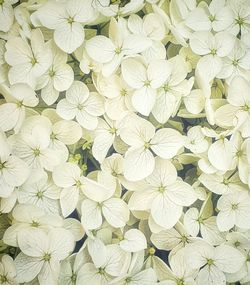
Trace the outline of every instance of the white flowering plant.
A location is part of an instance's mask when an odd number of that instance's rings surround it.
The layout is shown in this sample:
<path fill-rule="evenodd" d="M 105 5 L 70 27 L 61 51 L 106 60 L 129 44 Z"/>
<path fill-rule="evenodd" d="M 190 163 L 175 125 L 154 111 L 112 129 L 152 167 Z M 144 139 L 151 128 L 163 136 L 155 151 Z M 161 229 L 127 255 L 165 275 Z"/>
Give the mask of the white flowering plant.
<path fill-rule="evenodd" d="M 202 285 L 250 284 L 250 0 L 0 0 L 0 284 L 7 285 Z"/>

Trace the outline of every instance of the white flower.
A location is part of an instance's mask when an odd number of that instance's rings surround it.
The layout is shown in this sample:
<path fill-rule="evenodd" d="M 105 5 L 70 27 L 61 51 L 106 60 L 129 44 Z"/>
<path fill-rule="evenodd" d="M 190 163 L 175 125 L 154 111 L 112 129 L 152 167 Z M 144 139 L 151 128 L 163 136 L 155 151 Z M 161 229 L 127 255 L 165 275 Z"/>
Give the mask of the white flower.
<path fill-rule="evenodd" d="M 181 248 L 186 247 L 189 243 L 193 243 L 201 239 L 197 237 L 192 237 L 192 236 L 188 234 L 183 224 L 179 222 L 172 228 L 167 230 L 162 228 L 161 229 L 153 232 L 150 238 L 151 241 L 157 249 L 171 251 L 174 253 L 176 252 Z"/>
<path fill-rule="evenodd" d="M 92 149 L 93 156 L 101 163 L 102 163 L 106 156 L 110 148 L 115 142 L 116 138 L 117 140 L 117 135 L 119 135 L 119 127 L 117 122 L 109 119 L 107 116 L 104 116 L 104 120 L 100 118 L 98 120 L 98 124 L 95 130 L 94 139 Z"/>
<path fill-rule="evenodd" d="M 4 55 L 6 51 L 5 44 L 7 43 L 4 40 L 0 39 L 0 81 L 1 85 L 5 82 L 9 81 L 8 80 L 8 72 L 9 68 L 8 65 L 5 60 Z"/>
<path fill-rule="evenodd" d="M 147 66 L 141 59 L 128 58 L 123 61 L 121 65 L 122 75 L 127 84 L 131 87 L 135 89 L 132 98 L 132 102 L 133 106 L 137 111 L 143 115 L 148 116 L 152 110 L 154 106 L 156 99 L 156 90 L 166 81 L 169 76 L 171 72 L 171 67 L 169 63 L 165 60 L 152 60 Z"/>
<path fill-rule="evenodd" d="M 111 18 L 109 29 L 109 38 L 101 35 L 94 37 L 86 42 L 86 48 L 87 52 L 91 58 L 98 62 L 103 63 L 102 72 L 103 76 L 108 76 L 115 72 L 119 66 L 122 60 L 125 56 L 138 54 L 147 49 L 152 43 L 150 39 L 143 35 L 126 35 L 119 24 L 114 18 Z"/>
<path fill-rule="evenodd" d="M 218 125 L 224 128 L 229 128 L 234 126 L 240 129 L 243 137 L 248 137 L 250 133 L 249 131 L 250 117 L 250 100 L 249 96 L 250 88 L 250 83 L 245 79 L 243 77 L 237 76 L 231 82 L 228 89 L 228 94 L 227 98 L 228 104 L 226 104 L 217 109 L 215 114 L 216 122 Z"/>
<path fill-rule="evenodd" d="M 51 179 L 50 180 L 44 171 L 41 176 L 38 173 L 38 177 L 32 177 L 25 183 L 20 187 L 17 193 L 18 199 L 19 204 L 32 204 L 37 206 L 45 211 L 45 212 L 50 213 L 60 214 L 60 208 L 59 201 L 61 189 L 55 185 Z"/>
<path fill-rule="evenodd" d="M 44 169 L 52 171 L 54 167 L 60 163 L 62 154 L 58 151 L 50 148 L 50 143 L 51 123 L 46 117 L 40 116 L 35 116 L 29 118 L 25 120 L 20 133 L 11 137 L 10 140 L 13 150 L 13 154 L 24 160 L 29 166 L 30 168 L 37 169 Z"/>
<path fill-rule="evenodd" d="M 98 201 L 102 201 L 102 199 L 107 199 L 107 197 L 111 197 L 115 191 L 115 186 L 109 188 L 110 184 L 108 180 L 104 186 L 97 182 L 81 175 L 81 171 L 79 167 L 73 163 L 67 162 L 62 164 L 55 169 L 52 174 L 53 179 L 56 185 L 63 188 L 61 192 L 60 198 L 60 202 L 63 216 L 67 216 L 73 212 L 77 205 L 79 198 L 79 190 L 90 199 L 93 199 Z M 112 179 L 111 182 L 112 185 Z"/>
<path fill-rule="evenodd" d="M 77 280 L 78 284 L 91 284 L 90 282 L 95 282 L 92 284 L 100 285 L 108 285 L 112 275 L 114 277 L 118 276 L 122 276 L 127 273 L 130 264 L 131 258 L 131 254 L 122 250 L 118 245 L 112 244 L 106 246 L 106 254 L 102 258 L 102 262 L 97 265 L 90 262 L 85 263 L 79 271 L 78 273 Z M 101 254 L 97 251 L 95 253 L 96 255 L 95 257 L 97 261 Z"/>
<path fill-rule="evenodd" d="M 128 4 L 127 2 L 124 6 L 117 3 L 111 4 L 105 0 L 100 0 L 102 1 L 96 0 L 93 1 L 98 3 L 96 5 L 98 9 L 103 15 L 110 17 L 111 16 L 126 16 L 132 13 L 136 13 L 137 12 L 144 7 L 144 4 L 143 0 L 131 0 Z"/>
<path fill-rule="evenodd" d="M 147 60 L 160 59 L 166 59 L 166 50 L 162 42 L 166 34 L 167 30 L 161 18 L 155 13 L 151 13 L 146 15 L 142 20 L 137 14 L 133 14 L 129 16 L 128 21 L 128 28 L 133 34 L 140 35 L 144 35 L 152 40 L 152 44 L 149 48 L 142 52 L 142 54 Z"/>
<path fill-rule="evenodd" d="M 69 151 L 67 147 L 68 145 L 72 145 L 75 144 L 81 139 L 82 135 L 82 129 L 80 125 L 77 122 L 73 121 L 59 120 L 51 127 L 50 140 L 49 148 L 59 153 L 60 159 L 61 157 L 61 162 L 63 162 L 67 161 L 69 155 Z"/>
<path fill-rule="evenodd" d="M 233 273 L 238 271 L 242 266 L 244 262 L 244 257 L 242 253 L 236 249 L 230 246 L 226 245 L 221 245 L 217 247 L 214 247 L 204 241 L 200 241 L 189 245 L 186 248 L 185 256 L 187 264 L 194 269 L 200 269 L 197 278 L 197 285 L 211 285 L 215 284 L 220 285 L 226 284 L 226 280 L 225 273 Z"/>
<path fill-rule="evenodd" d="M 15 258 L 15 263 L 17 270 L 17 279 L 20 283 L 32 281 L 38 275 L 39 284 L 44 285 L 52 284 L 51 285 L 58 284 L 58 280 L 60 264 L 59 262 L 67 257 L 74 249 L 74 240 L 72 234 L 68 231 L 64 229 L 52 229 L 46 234 L 43 230 L 31 231 L 27 230 L 23 231 L 18 234 L 18 244 L 21 250 L 16 259 Z"/>
<path fill-rule="evenodd" d="M 70 88 L 66 92 L 66 98 L 61 100 L 57 105 L 57 112 L 63 119 L 70 120 L 76 118 L 77 122 L 83 127 L 89 130 L 93 130 L 97 127 L 98 121 L 97 116 L 103 115 L 104 111 L 104 100 L 102 96 L 95 92 L 89 92 L 88 87 L 83 83 L 79 81 L 74 81 Z"/>
<path fill-rule="evenodd" d="M 66 259 L 61 262 L 60 272 L 59 279 L 59 284 L 66 285 L 73 285 L 78 284 L 77 281 L 78 272 L 79 272 L 81 268 L 85 263 L 90 261 L 90 258 L 87 252 L 87 247 L 85 247 L 85 248 L 78 252 L 73 254 Z"/>
<path fill-rule="evenodd" d="M 195 282 L 195 278 L 198 272 L 194 269 L 190 268 L 189 264 L 185 262 L 185 249 L 181 248 L 183 249 L 178 250 L 176 253 L 171 255 L 171 252 L 168 258 L 170 267 L 168 267 L 169 272 L 169 276 L 168 276 L 166 281 L 164 281 L 160 282 L 160 285 L 171 285 L 188 284 L 192 285 L 196 284 Z"/>
<path fill-rule="evenodd" d="M 4 255 L 1 257 L 0 268 L 0 274 L 1 278 L 0 280 L 0 284 L 9 285 L 18 285 L 18 283 L 16 280 L 16 268 L 12 258 L 8 255 Z"/>
<path fill-rule="evenodd" d="M 106 198 L 103 193 L 101 198 L 101 195 L 97 198 L 93 200 L 89 199 L 83 200 L 81 207 L 81 220 L 83 227 L 89 230 L 96 229 L 102 225 L 103 221 L 103 216 L 107 222 L 112 226 L 116 228 L 124 227 L 129 219 L 129 215 L 130 213 L 127 205 L 122 199 L 118 198 L 107 198 L 111 195 L 106 194 Z"/>
<path fill-rule="evenodd" d="M 193 77 L 186 81 L 187 73 L 187 69 L 184 60 L 181 56 L 176 56 L 167 61 L 169 72 L 165 79 L 162 83 L 156 95 L 156 101 L 152 110 L 152 114 L 153 114 L 157 121 L 163 124 L 166 123 L 170 116 L 174 116 L 179 108 L 182 98 L 186 98 L 189 94 L 191 89 L 193 85 Z"/>
<path fill-rule="evenodd" d="M 0 211 L 3 213 L 10 213 L 13 209 L 16 203 L 17 199 L 17 188 L 15 188 L 13 192 L 12 191 L 11 195 L 6 198 L 1 198 L 0 205 Z"/>
<path fill-rule="evenodd" d="M 112 280 L 109 284 L 112 285 L 123 285 L 130 284 L 128 285 L 147 284 L 156 285 L 157 277 L 153 269 L 149 268 L 143 269 L 144 253 L 144 251 L 140 251 L 132 256 L 131 262 L 130 265 L 128 272 L 129 273 L 124 276 L 120 276 Z"/>
<path fill-rule="evenodd" d="M 217 224 L 220 231 L 225 231 L 230 229 L 235 225 L 241 228 L 246 229 L 250 229 L 250 197 L 247 191 L 240 191 L 242 192 L 237 192 L 229 194 L 222 195 L 217 203 L 217 207 L 219 211 L 217 218 Z"/>
<path fill-rule="evenodd" d="M 30 172 L 27 164 L 22 160 L 16 156 L 11 153 L 11 150 L 6 138 L 5 134 L 0 130 L 0 197 L 6 198 L 10 196 L 14 190 L 14 188 L 23 184 L 29 176 Z"/>
<path fill-rule="evenodd" d="M 204 2 L 200 3 L 197 8 L 191 11 L 185 22 L 187 26 L 196 31 L 209 31 L 212 29 L 216 32 L 228 29 L 232 25 L 234 18 L 233 12 L 230 7 L 226 5 L 226 0 L 212 0 L 209 6 Z"/>
<path fill-rule="evenodd" d="M 128 86 L 121 76 L 114 74 L 108 77 L 105 77 L 100 74 L 98 74 L 97 80 L 96 85 L 97 83 L 97 88 L 100 94 L 104 95 L 107 99 L 105 101 L 105 109 L 106 113 L 110 119 L 115 120 L 119 120 L 123 118 L 128 110 L 135 110 L 132 106 L 131 100 L 132 96 L 132 88 Z"/>
<path fill-rule="evenodd" d="M 229 232 L 227 235 L 227 244 L 241 251 L 242 253 L 245 257 L 245 261 L 241 269 L 235 273 L 227 273 L 226 275 L 228 282 L 234 282 L 238 280 L 243 284 L 247 283 L 249 280 L 249 261 L 248 259 L 250 251 L 249 248 L 249 237 L 245 234 L 247 233 L 235 232 Z"/>
<path fill-rule="evenodd" d="M 185 60 L 187 68 L 187 71 L 190 72 L 195 68 L 200 57 L 193 52 L 190 47 L 182 47 L 179 52 L 179 55 Z"/>
<path fill-rule="evenodd" d="M 228 0 L 228 5 L 231 9 L 233 11 L 234 17 L 234 21 L 231 27 L 230 28 L 230 32 L 236 35 L 240 33 L 243 35 L 247 34 L 249 31 L 249 18 L 250 12 L 248 0 L 242 0 L 244 1 L 238 0 L 239 1 Z"/>
<path fill-rule="evenodd" d="M 182 214 L 183 206 L 190 206 L 197 199 L 194 191 L 191 186 L 179 179 L 178 178 L 176 169 L 170 161 L 157 158 L 154 172 L 150 176 L 145 179 L 146 185 L 141 189 L 133 193 L 129 201 L 129 206 L 130 210 L 149 210 L 154 221 L 163 228 L 170 229 L 177 223 Z"/>
<path fill-rule="evenodd" d="M 200 232 L 203 239 L 213 245 L 218 245 L 225 240 L 220 236 L 220 232 L 216 224 L 216 217 L 214 216 L 210 216 L 203 213 L 204 211 L 205 210 L 201 209 L 200 214 L 197 208 L 190 208 L 185 214 L 184 219 L 184 223 L 186 230 L 187 228 L 188 233 L 195 237 L 200 233 L 198 232 Z"/>
<path fill-rule="evenodd" d="M 101 170 L 105 172 L 107 172 L 113 176 L 117 182 L 117 187 L 121 189 L 123 185 L 127 190 L 133 190 L 135 185 L 134 186 L 134 182 L 131 182 L 125 179 L 123 172 L 123 169 L 124 159 L 122 155 L 117 153 L 115 153 L 110 156 L 104 159 L 104 160 L 101 164 Z"/>
<path fill-rule="evenodd" d="M 61 217 L 57 215 L 52 214 L 48 214 L 44 211 L 36 206 L 27 204 L 18 204 L 12 212 L 13 218 L 13 225 L 11 226 L 5 231 L 3 239 L 6 244 L 17 247 L 18 245 L 17 237 L 20 232 L 24 230 L 36 231 L 38 229 L 48 230 L 52 228 L 59 228 L 63 226 L 63 221 Z"/>
<path fill-rule="evenodd" d="M 235 43 L 234 49 L 233 49 L 227 57 L 222 58 L 223 65 L 221 70 L 217 76 L 219 78 L 225 78 L 228 83 L 236 76 L 240 75 L 241 76 L 247 78 L 248 71 L 247 71 L 250 67 L 250 51 L 247 50 L 245 46 L 241 41 L 237 39 Z"/>
<path fill-rule="evenodd" d="M 196 68 L 196 72 L 200 72 L 201 76 L 207 80 L 207 82 L 215 78 L 220 71 L 222 67 L 222 57 L 228 56 L 234 47 L 235 37 L 227 32 L 219 32 L 214 35 L 210 32 L 200 31 L 202 32 L 196 32 L 191 35 L 190 40 L 190 46 L 193 52 L 199 55 L 203 56 L 199 61 Z"/>
<path fill-rule="evenodd" d="M 185 145 L 185 147 L 189 149 L 191 152 L 196 153 L 201 153 L 205 152 L 208 148 L 209 147 L 209 143 L 204 134 L 203 134 L 200 126 L 195 126 L 191 128 L 190 128 L 187 133 L 187 139 Z"/>
<path fill-rule="evenodd" d="M 12 6 L 14 4 L 19 1 L 15 0 L 4 0 L 0 5 L 0 31 L 4 32 L 8 32 L 10 29 L 14 21 L 14 10 Z"/>
<path fill-rule="evenodd" d="M 219 195 L 242 191 L 243 190 L 245 190 L 244 186 L 241 182 L 237 174 L 233 175 L 234 174 L 230 171 L 231 172 L 226 172 L 224 175 L 215 173 L 214 174 L 210 174 L 202 173 L 199 177 L 199 181 L 208 189 L 212 192 Z"/>
<path fill-rule="evenodd" d="M 186 109 L 190 114 L 191 112 L 190 116 L 191 118 L 200 117 L 202 110 L 206 108 L 206 99 L 201 89 L 193 89 L 195 90 L 191 90 L 189 94 L 182 98 Z M 178 113 L 179 117 L 182 110 L 181 109 Z M 192 80 L 189 80 L 189 83 L 192 83 Z"/>
<path fill-rule="evenodd" d="M 173 13 L 169 13 L 168 6 L 165 2 L 161 2 L 159 6 L 154 4 L 152 5 L 153 11 L 161 17 L 166 27 L 167 31 L 170 30 L 171 32 L 170 40 L 175 44 L 179 44 L 186 47 L 187 46 L 186 39 L 188 38 L 189 34 L 188 28 L 187 28 L 185 24 L 184 19 L 188 15 L 180 15 L 180 17 L 176 17 L 179 13 L 175 10 L 174 5 L 178 6 L 179 4 L 181 13 L 179 14 L 186 14 L 192 9 L 194 9 L 195 5 L 196 5 L 194 1 L 181 1 L 183 2 L 178 1 L 174 1 L 170 3 L 171 7 L 171 12 Z"/>
<path fill-rule="evenodd" d="M 58 142 L 59 141 L 66 145 L 72 145 L 76 143 L 81 139 L 82 135 L 82 129 L 79 124 L 73 121 L 60 120 L 56 122 L 55 122 L 53 126 L 52 127 L 52 132 L 50 136 L 52 141 L 52 143 Z"/>
<path fill-rule="evenodd" d="M 138 252 L 142 250 L 147 248 L 147 242 L 145 237 L 143 233 L 140 231 L 136 229 L 131 229 L 127 231 L 126 231 L 122 239 L 119 244 L 122 249 L 129 252 Z"/>
<path fill-rule="evenodd" d="M 0 105 L 0 128 L 4 131 L 8 131 L 14 128 L 16 132 L 18 132 L 26 116 L 26 107 L 35 107 L 39 103 L 39 99 L 37 98 L 36 94 L 32 88 L 28 85 L 23 83 L 19 83 L 11 86 L 10 91 L 12 97 L 4 104 Z"/>
<path fill-rule="evenodd" d="M 130 116 L 124 117 L 125 127 L 120 129 L 120 135 L 123 141 L 127 143 L 130 147 L 125 155 L 124 164 L 124 174 L 125 178 L 131 181 L 138 181 L 150 175 L 154 169 L 155 159 L 151 150 L 157 155 L 165 159 L 169 159 L 175 156 L 182 147 L 184 143 L 183 136 L 176 130 L 169 128 L 158 129 L 155 133 L 155 127 L 150 122 L 138 117 Z"/>
<path fill-rule="evenodd" d="M 6 44 L 6 50 L 5 57 L 6 61 L 11 67 L 8 74 L 8 77 L 11 84 L 20 83 L 26 83 L 32 87 L 36 88 L 38 78 L 46 72 L 51 65 L 52 61 L 52 53 L 48 46 L 44 42 L 44 38 L 42 32 L 38 29 L 36 29 L 31 31 L 30 46 L 27 41 L 19 37 L 14 37 L 8 40 Z"/>
<path fill-rule="evenodd" d="M 48 105 L 52 105 L 57 100 L 59 96 L 59 92 L 65 91 L 70 87 L 73 82 L 74 78 L 74 73 L 71 67 L 66 63 L 68 58 L 67 54 L 63 52 L 55 46 L 54 42 L 51 40 L 45 45 L 48 45 L 52 53 L 52 57 L 53 59 L 52 64 L 49 68 L 44 75 L 42 75 L 39 79 L 38 85 L 41 90 L 41 96 L 44 102 Z"/>
<path fill-rule="evenodd" d="M 0 254 L 0 285 L 209 285 L 248 284 L 250 280 L 250 56 L 250 0 L 76 0 L 0 0 Z"/>
<path fill-rule="evenodd" d="M 226 136 L 228 135 L 228 131 L 224 131 L 226 132 L 219 134 L 219 135 L 215 133 L 212 137 L 215 137 L 217 140 L 209 146 L 208 153 L 208 159 L 212 166 L 221 171 L 226 171 L 231 170 L 233 161 L 233 154 L 234 156 L 233 150 L 233 146 L 232 142 L 227 139 Z"/>
<path fill-rule="evenodd" d="M 43 26 L 54 30 L 54 40 L 58 47 L 64 51 L 68 53 L 72 53 L 74 51 L 83 43 L 85 36 L 83 25 L 83 23 L 86 23 L 92 19 L 94 15 L 94 11 L 90 0 L 71 0 L 67 2 L 50 1 L 46 3 L 39 9 L 37 11 L 35 15 L 39 20 Z"/>
<path fill-rule="evenodd" d="M 84 74 L 88 74 L 92 71 L 96 72 L 100 72 L 101 70 L 102 64 L 100 63 L 98 63 L 90 57 L 87 53 L 85 49 L 83 51 L 82 57 L 80 58 L 80 62 L 79 66 L 81 70 Z"/>

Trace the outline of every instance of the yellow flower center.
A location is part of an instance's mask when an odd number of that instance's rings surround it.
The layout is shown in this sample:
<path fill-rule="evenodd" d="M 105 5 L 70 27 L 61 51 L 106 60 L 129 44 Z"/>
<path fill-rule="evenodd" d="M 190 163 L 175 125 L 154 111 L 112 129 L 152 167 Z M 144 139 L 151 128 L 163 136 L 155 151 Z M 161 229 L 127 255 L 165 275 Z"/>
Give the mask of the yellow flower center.
<path fill-rule="evenodd" d="M 156 250 L 154 249 L 156 248 L 150 247 L 148 251 L 148 252 L 151 256 L 155 254 Z"/>

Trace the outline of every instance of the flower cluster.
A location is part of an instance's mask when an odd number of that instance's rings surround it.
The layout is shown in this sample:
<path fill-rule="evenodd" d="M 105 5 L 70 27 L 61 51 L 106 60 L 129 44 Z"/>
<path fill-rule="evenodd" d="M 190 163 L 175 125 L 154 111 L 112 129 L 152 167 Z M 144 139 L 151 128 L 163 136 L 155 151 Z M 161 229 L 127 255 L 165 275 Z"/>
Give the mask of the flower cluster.
<path fill-rule="evenodd" d="M 53 0 L 0 0 L 0 285 L 198 285 L 250 284 L 250 0 L 244 0 Z"/>

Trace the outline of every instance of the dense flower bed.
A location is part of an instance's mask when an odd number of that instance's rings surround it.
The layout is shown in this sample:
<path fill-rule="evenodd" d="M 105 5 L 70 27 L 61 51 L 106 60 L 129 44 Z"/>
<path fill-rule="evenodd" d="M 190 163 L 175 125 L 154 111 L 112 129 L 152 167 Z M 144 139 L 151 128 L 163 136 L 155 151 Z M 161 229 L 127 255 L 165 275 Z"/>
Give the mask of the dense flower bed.
<path fill-rule="evenodd" d="M 0 254 L 0 284 L 9 285 L 25 284 L 36 285 L 200 285 L 250 284 L 250 17 L 250 0 L 214 0 L 210 1 L 182 0 L 27 0 L 0 0 Z"/>

